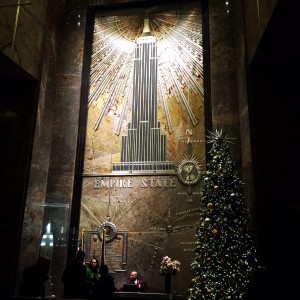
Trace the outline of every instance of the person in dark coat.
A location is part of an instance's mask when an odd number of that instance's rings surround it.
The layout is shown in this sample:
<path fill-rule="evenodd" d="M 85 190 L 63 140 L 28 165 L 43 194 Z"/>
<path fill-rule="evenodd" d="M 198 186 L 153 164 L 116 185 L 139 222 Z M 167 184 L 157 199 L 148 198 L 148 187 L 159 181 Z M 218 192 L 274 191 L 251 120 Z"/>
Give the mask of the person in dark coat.
<path fill-rule="evenodd" d="M 51 264 L 51 260 L 47 257 L 38 257 L 37 263 L 27 268 L 23 271 L 23 279 L 20 286 L 19 291 L 19 296 L 26 297 L 40 297 L 45 298 L 45 282 L 49 280 L 48 272 L 49 272 Z"/>
<path fill-rule="evenodd" d="M 74 260 L 67 264 L 61 278 L 64 285 L 64 290 L 63 297 L 66 299 L 84 299 L 89 298 L 89 294 L 88 283 L 86 273 L 86 267 L 84 263 L 85 257 L 85 251 L 79 250 L 76 255 Z"/>
<path fill-rule="evenodd" d="M 112 299 L 115 290 L 115 286 L 114 279 L 110 274 L 109 276 L 109 270 L 107 265 L 101 265 L 99 270 L 100 274 L 100 280 L 96 282 L 94 290 L 94 297 L 95 299 L 108 300 Z"/>
<path fill-rule="evenodd" d="M 136 271 L 132 271 L 130 274 L 130 281 L 129 279 L 128 284 L 133 284 L 137 285 L 137 290 L 141 292 L 145 292 L 147 288 L 147 283 L 144 281 L 138 278 L 138 272 Z"/>

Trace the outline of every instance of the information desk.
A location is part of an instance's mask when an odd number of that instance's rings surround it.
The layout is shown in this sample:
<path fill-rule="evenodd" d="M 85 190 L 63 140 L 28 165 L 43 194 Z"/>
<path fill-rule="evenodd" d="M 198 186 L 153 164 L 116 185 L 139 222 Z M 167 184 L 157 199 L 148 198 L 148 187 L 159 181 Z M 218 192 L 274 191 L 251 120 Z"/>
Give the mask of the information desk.
<path fill-rule="evenodd" d="M 183 296 L 181 295 L 176 295 L 160 293 L 155 293 L 135 292 L 115 292 L 113 296 L 113 299 L 117 299 L 122 300 L 122 299 L 127 300 L 140 300 L 144 299 L 153 300 L 165 300 L 170 299 L 183 300 Z M 46 299 L 57 300 L 63 300 L 63 299 L 52 297 L 47 297 L 43 298 L 37 297 L 22 297 L 15 296 L 7 298 L 7 300 L 42 300 Z M 78 299 L 74 299 L 72 300 L 76 300 Z M 92 299 L 88 299 L 86 300 L 90 300 Z"/>
<path fill-rule="evenodd" d="M 156 293 L 136 292 L 115 292 L 113 296 L 113 299 L 117 299 L 132 300 L 130 299 L 137 300 L 143 299 L 156 300 L 173 299 L 177 299 L 180 300 L 184 298 L 180 295 L 176 295 L 160 293 Z"/>

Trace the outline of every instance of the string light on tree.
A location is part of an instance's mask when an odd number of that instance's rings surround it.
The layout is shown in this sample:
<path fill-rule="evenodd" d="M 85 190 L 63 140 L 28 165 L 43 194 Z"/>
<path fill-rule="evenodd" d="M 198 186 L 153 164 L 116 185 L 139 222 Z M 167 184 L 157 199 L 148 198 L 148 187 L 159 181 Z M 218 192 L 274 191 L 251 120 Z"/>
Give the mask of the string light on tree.
<path fill-rule="evenodd" d="M 238 176 L 235 164 L 232 159 L 230 154 L 230 150 L 228 145 L 231 141 L 226 132 L 217 129 L 208 136 L 208 143 L 212 145 L 209 155 L 210 160 L 207 165 L 206 176 L 204 179 L 203 194 L 203 204 L 198 225 L 196 231 L 196 240 L 197 240 L 194 259 L 191 265 L 195 275 L 191 282 L 191 286 L 188 291 L 188 300 L 212 300 L 241 299 L 246 292 L 251 278 L 254 272 L 258 267 L 257 255 L 255 239 L 248 228 L 248 216 L 249 212 L 245 204 L 245 198 L 243 195 L 243 184 Z"/>

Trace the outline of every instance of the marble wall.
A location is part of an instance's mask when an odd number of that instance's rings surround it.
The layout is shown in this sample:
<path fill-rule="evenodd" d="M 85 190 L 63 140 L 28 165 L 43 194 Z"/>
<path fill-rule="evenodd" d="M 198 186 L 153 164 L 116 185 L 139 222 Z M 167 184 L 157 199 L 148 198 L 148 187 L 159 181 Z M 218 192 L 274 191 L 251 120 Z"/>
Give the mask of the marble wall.
<path fill-rule="evenodd" d="M 44 27 L 45 33 L 45 45 L 43 53 L 43 63 L 41 75 L 39 99 L 34 141 L 23 226 L 16 286 L 17 290 L 21 277 L 21 271 L 27 266 L 35 262 L 39 254 L 45 251 L 40 247 L 41 237 L 46 230 L 46 226 L 51 220 L 51 230 L 54 235 L 59 235 L 66 241 L 68 233 L 69 222 L 74 184 L 75 165 L 77 142 L 83 56 L 86 6 L 82 1 L 70 1 L 65 4 L 57 0 L 54 5 L 49 6 L 47 21 Z M 48 251 L 48 255 L 53 259 L 51 274 L 54 285 L 54 295 L 61 297 L 61 276 L 67 256 L 67 244 L 63 242 L 56 246 L 57 251 Z"/>
<path fill-rule="evenodd" d="M 233 1 L 234 12 L 235 16 L 234 27 L 236 58 L 236 84 L 238 96 L 239 116 L 241 147 L 241 155 L 243 180 L 245 184 L 244 188 L 248 206 L 251 212 L 250 220 L 252 228 L 255 230 L 257 229 L 256 222 L 256 209 L 255 205 L 252 158 L 251 131 L 250 126 L 248 96 L 249 98 L 248 81 L 248 67 L 262 37 L 266 27 L 278 0 L 260 1 L 253 0 L 249 1 Z"/>
<path fill-rule="evenodd" d="M 19 23 L 14 39 L 14 23 L 17 12 L 16 8 L 1 8 L 0 21 L 2 25 L 0 43 L 1 51 L 12 59 L 35 78 L 39 80 L 39 101 L 24 217 L 18 267 L 15 288 L 16 294 L 21 277 L 22 269 L 33 263 L 44 250 L 40 248 L 40 240 L 50 220 L 52 233 L 60 235 L 61 239 L 53 252 L 47 252 L 52 256 L 53 262 L 51 272 L 55 296 L 59 298 L 62 294 L 62 286 L 60 278 L 68 253 L 67 244 L 73 242 L 68 238 L 77 237 L 78 228 L 69 226 L 77 223 L 73 220 L 79 213 L 79 203 L 73 194 L 80 194 L 76 180 L 76 167 L 80 166 L 80 161 L 76 160 L 77 151 L 82 147 L 82 136 L 78 135 L 84 127 L 80 120 L 80 112 L 84 112 L 84 108 L 80 108 L 80 104 L 83 68 L 86 11 L 88 4 L 83 0 L 54 0 L 48 5 L 47 1 L 35 1 L 31 6 L 20 8 Z M 211 121 L 213 130 L 218 126 L 229 130 L 230 136 L 236 139 L 231 150 L 243 174 L 250 206 L 252 202 L 251 152 L 250 147 L 245 66 L 251 59 L 276 1 L 244 1 L 242 6 L 238 1 L 229 1 L 229 7 L 222 1 L 209 1 L 205 13 L 209 21 L 209 61 L 206 67 L 210 79 L 208 88 L 211 95 Z M 253 15 L 261 20 L 253 26 Z M 248 30 L 242 31 L 240 24 L 245 25 Z M 124 1 L 108 1 L 112 3 L 123 3 Z M 242 38 L 246 32 L 247 42 Z M 262 4 L 259 11 L 256 3 Z M 245 17 L 246 22 L 244 24 L 241 16 Z"/>

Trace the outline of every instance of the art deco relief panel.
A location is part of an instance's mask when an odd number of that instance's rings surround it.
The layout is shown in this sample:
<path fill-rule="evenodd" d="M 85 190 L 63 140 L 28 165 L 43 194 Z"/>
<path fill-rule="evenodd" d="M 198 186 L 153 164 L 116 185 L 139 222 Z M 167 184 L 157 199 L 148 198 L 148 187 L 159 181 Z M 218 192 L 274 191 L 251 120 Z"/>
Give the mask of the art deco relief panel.
<path fill-rule="evenodd" d="M 131 270 L 136 269 L 148 284 L 149 291 L 162 292 L 164 284 L 158 270 L 162 257 L 167 255 L 181 262 L 181 270 L 174 279 L 173 292 L 185 293 L 191 277 L 190 263 L 193 257 L 195 227 L 198 221 L 201 202 L 202 173 L 205 169 L 205 101 L 203 83 L 203 49 L 201 0 L 184 4 L 158 5 L 151 7 L 137 7 L 125 10 L 100 10 L 95 13 L 89 83 L 87 128 L 82 187 L 80 225 L 82 245 L 87 253 L 87 259 L 93 256 L 101 257 L 104 244 L 106 263 L 114 274 L 117 286 L 121 287 L 128 278 Z"/>

